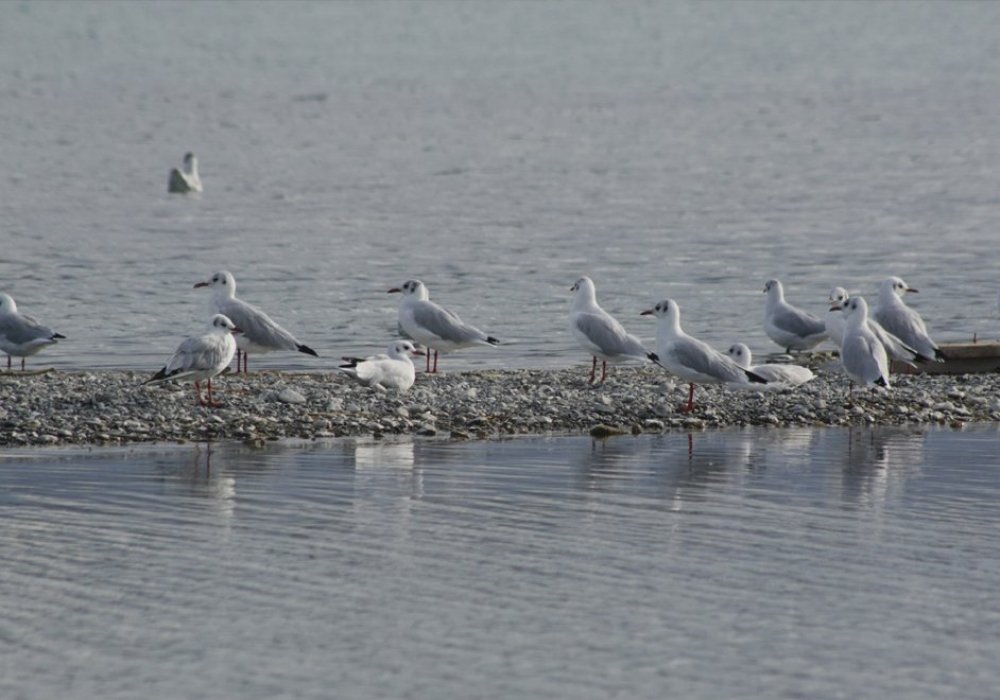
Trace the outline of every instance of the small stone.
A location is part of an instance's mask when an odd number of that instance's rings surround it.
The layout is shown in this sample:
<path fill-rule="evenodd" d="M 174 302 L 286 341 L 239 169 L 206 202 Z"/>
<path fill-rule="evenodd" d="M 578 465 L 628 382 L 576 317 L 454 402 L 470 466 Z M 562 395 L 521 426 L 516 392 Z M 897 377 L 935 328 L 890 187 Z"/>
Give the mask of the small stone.
<path fill-rule="evenodd" d="M 290 388 L 286 388 L 277 393 L 276 398 L 280 402 L 288 404 L 302 404 L 306 402 L 306 397 L 294 389 Z"/>
<path fill-rule="evenodd" d="M 456 429 L 451 431 L 449 437 L 454 440 L 466 440 L 470 439 L 470 434 L 464 431 Z"/>
<path fill-rule="evenodd" d="M 420 426 L 416 432 L 417 435 L 422 436 L 436 436 L 438 432 L 436 428 L 430 425 L 425 424 Z"/>

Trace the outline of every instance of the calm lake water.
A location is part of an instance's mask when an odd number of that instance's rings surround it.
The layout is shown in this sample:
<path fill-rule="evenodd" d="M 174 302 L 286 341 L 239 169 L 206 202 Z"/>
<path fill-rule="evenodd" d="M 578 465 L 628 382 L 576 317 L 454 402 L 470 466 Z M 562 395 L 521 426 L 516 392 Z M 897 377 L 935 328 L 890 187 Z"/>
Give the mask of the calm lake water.
<path fill-rule="evenodd" d="M 384 291 L 412 276 L 425 280 L 433 296 L 506 342 L 499 351 L 475 349 L 447 359 L 445 366 L 560 366 L 588 361 L 566 331 L 569 286 L 583 273 L 595 278 L 600 300 L 635 332 L 651 339 L 653 323 L 637 314 L 668 295 L 680 301 L 688 329 L 721 346 L 743 339 L 757 354 L 776 349 L 762 333 L 763 282 L 774 275 L 783 278 L 790 298 L 819 314 L 832 285 L 870 294 L 884 277 L 897 273 L 922 290 L 913 300 L 938 338 L 997 337 L 997 229 L 1000 212 L 1000 64 L 998 3 L 663 3 L 659 2 L 13 3 L 0 4 L 0 276 L 20 305 L 69 337 L 36 361 L 62 368 L 119 367 L 156 369 L 182 338 L 201 328 L 207 316 L 207 295 L 191 286 L 220 267 L 233 271 L 245 298 L 267 309 L 325 357 L 270 356 L 259 367 L 324 368 L 342 354 L 382 349 L 395 334 L 396 299 Z M 189 149 L 199 154 L 206 192 L 200 199 L 166 195 L 167 173 Z"/>
<path fill-rule="evenodd" d="M 276 445 L 264 451 L 198 445 L 112 450 L 20 451 L 0 459 L 0 694 L 5 698 L 273 698 L 525 698 L 994 698 L 1000 681 L 1000 598 L 998 430 L 995 426 L 970 429 L 739 430 L 593 441 L 588 438 L 537 438 L 490 442 L 342 442 L 318 446 Z"/>
<path fill-rule="evenodd" d="M 720 347 L 742 339 L 758 354 L 775 350 L 762 332 L 763 282 L 780 276 L 791 300 L 820 313 L 832 285 L 871 295 L 879 280 L 897 273 L 922 291 L 913 301 L 940 340 L 995 335 L 1000 203 L 1000 3 L 424 2 L 0 3 L 0 288 L 69 338 L 30 362 L 64 369 L 157 367 L 208 315 L 207 294 L 191 286 L 222 267 L 236 274 L 242 297 L 265 308 L 323 356 L 257 358 L 256 367 L 328 368 L 338 356 L 381 349 L 395 336 L 396 300 L 384 292 L 412 276 L 425 280 L 433 296 L 505 343 L 447 357 L 443 368 L 563 366 L 588 362 L 566 330 L 570 284 L 583 273 L 595 279 L 601 302 L 642 338 L 654 331 L 638 313 L 668 295 L 681 303 L 686 328 Z M 995 698 L 1000 676 L 997 427 L 969 429 L 724 431 L 609 441 L 561 438 L 484 442 L 333 443 L 250 451 L 234 446 L 2 452 L 0 461 L 0 694 L 4 698 L 864 698 Z M 189 149 L 198 154 L 206 192 L 198 198 L 166 195 L 167 174 Z"/>

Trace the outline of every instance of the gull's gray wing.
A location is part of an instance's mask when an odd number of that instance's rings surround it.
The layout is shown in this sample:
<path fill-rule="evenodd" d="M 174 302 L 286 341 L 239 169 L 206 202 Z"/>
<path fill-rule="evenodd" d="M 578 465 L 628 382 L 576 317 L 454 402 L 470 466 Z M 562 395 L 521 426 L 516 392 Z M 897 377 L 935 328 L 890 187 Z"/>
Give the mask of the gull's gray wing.
<path fill-rule="evenodd" d="M 800 337 L 807 337 L 827 332 L 824 321 L 809 313 L 786 304 L 776 310 L 773 316 L 773 323 L 777 328 Z"/>
<path fill-rule="evenodd" d="M 673 359 L 691 370 L 724 382 L 741 382 L 747 380 L 746 370 L 742 369 L 730 358 L 718 352 L 705 343 L 690 337 L 678 339 L 673 345 L 671 352 Z"/>
<path fill-rule="evenodd" d="M 883 357 L 885 353 L 883 346 L 874 335 L 874 333 L 849 336 L 845 339 L 842 349 L 842 362 L 848 371 L 863 382 L 875 382 L 886 373 L 879 364 L 880 351 Z"/>
<path fill-rule="evenodd" d="M 478 329 L 463 322 L 458 315 L 430 301 L 419 301 L 411 305 L 410 309 L 414 322 L 428 332 L 444 340 L 454 343 L 473 343 L 477 342 L 488 343 L 488 336 Z"/>
<path fill-rule="evenodd" d="M 869 318 L 868 323 L 870 329 L 877 339 L 881 342 L 889 356 L 899 361 L 910 363 L 916 359 L 919 355 L 918 351 L 906 344 L 901 339 L 889 332 L 877 321 Z"/>
<path fill-rule="evenodd" d="M 208 371 L 223 363 L 225 355 L 225 336 L 209 335 L 190 337 L 182 342 L 165 366 L 165 374 L 169 377 L 175 377 L 189 373 Z"/>
<path fill-rule="evenodd" d="M 621 355 L 625 356 L 646 357 L 649 353 L 637 338 L 627 333 L 620 323 L 608 314 L 603 315 L 587 312 L 578 312 L 573 315 L 572 321 L 573 327 L 579 334 L 579 338 L 582 343 L 589 344 L 601 354 L 608 356 L 614 356 Z"/>
<path fill-rule="evenodd" d="M 16 313 L 0 315 L 0 336 L 10 343 L 18 345 L 26 344 L 40 340 L 51 340 L 55 334 L 50 328 L 41 325 L 31 317 Z"/>
<path fill-rule="evenodd" d="M 887 331 L 912 348 L 920 355 L 929 359 L 934 359 L 939 356 L 939 349 L 927 332 L 924 322 L 916 312 L 902 304 L 898 304 L 887 308 L 877 307 L 874 313 L 874 319 Z"/>
<path fill-rule="evenodd" d="M 229 299 L 218 308 L 219 312 L 225 314 L 240 329 L 247 340 L 256 345 L 285 350 L 297 350 L 300 344 L 289 332 L 278 324 L 260 309 L 239 299 Z"/>

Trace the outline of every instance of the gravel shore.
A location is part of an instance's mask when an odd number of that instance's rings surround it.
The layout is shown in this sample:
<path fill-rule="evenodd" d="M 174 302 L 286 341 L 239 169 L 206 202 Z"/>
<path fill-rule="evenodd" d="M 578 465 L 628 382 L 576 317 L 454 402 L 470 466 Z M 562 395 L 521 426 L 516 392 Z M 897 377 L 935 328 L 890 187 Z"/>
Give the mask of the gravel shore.
<path fill-rule="evenodd" d="M 856 390 L 849 398 L 847 378 L 827 361 L 813 381 L 792 391 L 744 391 L 714 386 L 697 387 L 695 412 L 681 413 L 688 386 L 655 367 L 616 367 L 605 384 L 593 386 L 588 383 L 589 367 L 562 370 L 502 370 L 418 375 L 416 385 L 407 393 L 380 392 L 354 383 L 338 373 L 252 373 L 248 377 L 224 376 L 215 380 L 216 397 L 226 404 L 216 409 L 196 406 L 191 385 L 139 386 L 149 375 L 125 371 L 65 373 L 53 372 L 24 376 L 16 372 L 0 374 L 0 445 L 121 444 L 136 442 L 234 440 L 262 446 L 269 440 L 285 438 L 314 439 L 348 436 L 412 435 L 488 439 L 506 435 L 556 433 L 606 435 L 733 426 L 831 426 L 861 424 L 965 423 L 1000 420 L 1000 374 L 940 375 L 896 375 L 891 391 Z"/>

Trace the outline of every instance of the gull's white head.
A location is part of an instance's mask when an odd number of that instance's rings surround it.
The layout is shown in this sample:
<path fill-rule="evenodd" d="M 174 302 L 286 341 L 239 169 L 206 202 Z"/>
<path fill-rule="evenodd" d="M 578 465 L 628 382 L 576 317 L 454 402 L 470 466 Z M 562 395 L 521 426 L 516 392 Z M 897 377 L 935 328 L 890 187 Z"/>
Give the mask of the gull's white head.
<path fill-rule="evenodd" d="M 680 313 L 679 306 L 673 299 L 666 299 L 656 304 L 653 308 L 644 311 L 639 315 L 652 315 L 656 317 L 658 326 L 663 326 L 678 330 L 680 327 Z"/>
<path fill-rule="evenodd" d="M 225 314 L 215 314 L 209 319 L 208 327 L 213 333 L 218 334 L 240 333 L 242 332 Z"/>
<path fill-rule="evenodd" d="M 830 306 L 829 311 L 842 310 L 844 306 L 849 298 L 848 292 L 842 287 L 835 287 L 830 291 L 829 298 Z"/>
<path fill-rule="evenodd" d="M 765 284 L 763 290 L 768 296 L 768 301 L 777 300 L 783 300 L 783 287 L 780 281 L 776 279 L 770 279 Z"/>
<path fill-rule="evenodd" d="M 197 158 L 193 152 L 187 152 L 183 159 L 184 171 L 189 174 L 197 174 Z"/>
<path fill-rule="evenodd" d="M 412 296 L 419 300 L 429 300 L 429 293 L 426 286 L 419 280 L 408 280 L 400 287 L 394 287 L 388 290 L 388 293 L 401 293 L 406 297 Z"/>
<path fill-rule="evenodd" d="M 728 349 L 727 353 L 739 367 L 747 369 L 751 366 L 752 358 L 751 352 L 748 346 L 743 343 L 735 343 Z"/>
<path fill-rule="evenodd" d="M 411 356 L 422 356 L 426 354 L 421 350 L 418 350 L 410 341 L 401 340 L 393 343 L 388 346 L 387 354 L 391 357 L 396 358 L 408 358 Z"/>
<path fill-rule="evenodd" d="M 905 293 L 910 292 L 917 293 L 918 290 L 909 286 L 903 279 L 893 276 L 884 280 L 880 288 L 880 294 L 885 295 L 892 293 L 901 298 Z"/>
<path fill-rule="evenodd" d="M 236 285 L 235 279 L 230 272 L 223 270 L 214 273 L 209 280 L 200 282 L 194 285 L 195 288 L 210 287 L 214 294 L 230 298 L 235 297 Z"/>
<path fill-rule="evenodd" d="M 868 306 L 866 300 L 862 297 L 856 296 L 850 298 L 844 306 L 844 310 L 848 323 L 857 326 L 863 325 L 867 322 L 868 314 Z"/>
<path fill-rule="evenodd" d="M 17 312 L 17 307 L 13 298 L 9 295 L 5 293 L 0 293 L 0 313 L 7 314 L 12 314 Z"/>
<path fill-rule="evenodd" d="M 578 279 L 569 290 L 574 292 L 573 303 L 574 306 L 583 305 L 590 303 L 596 303 L 596 289 L 592 280 L 585 276 Z"/>

